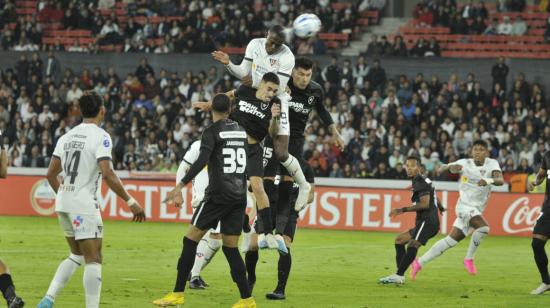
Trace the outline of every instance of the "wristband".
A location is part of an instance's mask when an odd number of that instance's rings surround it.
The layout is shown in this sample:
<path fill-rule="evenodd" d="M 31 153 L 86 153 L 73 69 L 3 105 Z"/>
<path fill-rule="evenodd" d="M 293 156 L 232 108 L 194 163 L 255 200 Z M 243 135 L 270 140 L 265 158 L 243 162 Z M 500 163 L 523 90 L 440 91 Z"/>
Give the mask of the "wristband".
<path fill-rule="evenodd" d="M 494 183 L 494 179 L 492 178 L 484 178 L 485 182 L 489 185 L 490 185 Z"/>
<path fill-rule="evenodd" d="M 407 207 L 404 207 L 400 209 L 403 213 L 406 212 L 407 212 Z"/>
<path fill-rule="evenodd" d="M 136 205 L 137 203 L 137 201 L 132 197 L 130 197 L 130 199 L 126 201 L 129 207 L 130 205 L 130 207 Z"/>

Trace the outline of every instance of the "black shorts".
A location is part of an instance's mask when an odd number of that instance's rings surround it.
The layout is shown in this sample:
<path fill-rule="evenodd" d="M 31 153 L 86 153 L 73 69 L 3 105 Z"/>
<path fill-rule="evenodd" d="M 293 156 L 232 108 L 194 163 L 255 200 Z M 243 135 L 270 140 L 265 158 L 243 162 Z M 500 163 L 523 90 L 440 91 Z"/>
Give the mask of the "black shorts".
<path fill-rule="evenodd" d="M 280 176 L 289 176 L 288 171 L 280 163 L 275 156 L 273 146 L 273 141 L 270 137 L 266 137 L 264 144 L 264 176 L 269 177 L 274 177 L 280 172 Z M 311 167 L 303 157 L 305 139 L 303 138 L 293 138 L 289 139 L 289 145 L 288 152 L 297 159 L 305 176 L 306 180 L 310 183 L 314 183 L 314 175 L 313 171 Z"/>
<path fill-rule="evenodd" d="M 421 221 L 416 223 L 415 227 L 409 230 L 409 234 L 411 235 L 412 239 L 416 240 L 422 244 L 422 245 L 426 245 L 429 239 L 433 238 L 439 231 L 439 224 L 431 222 Z"/>
<path fill-rule="evenodd" d="M 262 146 L 258 143 L 254 144 L 248 144 L 247 161 L 247 174 L 248 178 L 256 176 L 257 177 L 264 177 L 263 154 L 263 150 Z"/>
<path fill-rule="evenodd" d="M 548 213 L 543 213 L 538 219 L 534 227 L 533 234 L 538 234 L 542 235 L 546 237 L 550 237 L 550 214 Z"/>
<path fill-rule="evenodd" d="M 289 219 L 286 225 L 283 235 L 287 236 L 291 239 L 291 243 L 293 240 L 296 232 L 299 213 L 292 209 L 290 214 Z M 276 213 L 277 212 L 272 209 L 272 222 L 273 230 L 270 231 L 274 231 L 276 227 Z M 261 219 L 258 215 L 254 223 L 254 229 L 257 230 L 258 220 L 262 220 Z"/>
<path fill-rule="evenodd" d="M 201 203 L 201 206 L 196 209 L 194 213 L 191 221 L 194 226 L 201 230 L 206 230 L 217 227 L 218 222 L 220 222 L 222 234 L 231 235 L 240 235 L 243 227 L 243 224 L 246 207 L 246 202 L 234 204 L 217 204 L 211 201 L 206 200 Z"/>

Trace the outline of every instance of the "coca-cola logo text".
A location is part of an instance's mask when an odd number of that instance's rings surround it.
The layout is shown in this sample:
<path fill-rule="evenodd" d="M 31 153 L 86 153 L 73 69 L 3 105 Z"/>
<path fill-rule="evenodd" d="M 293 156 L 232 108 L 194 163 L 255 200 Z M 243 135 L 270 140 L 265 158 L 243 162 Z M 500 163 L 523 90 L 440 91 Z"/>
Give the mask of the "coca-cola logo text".
<path fill-rule="evenodd" d="M 503 217 L 502 224 L 504 231 L 511 233 L 516 233 L 532 231 L 537 219 L 540 217 L 540 207 L 535 207 L 531 208 L 529 205 L 529 197 L 520 197 L 513 202 L 508 208 L 505 213 Z"/>

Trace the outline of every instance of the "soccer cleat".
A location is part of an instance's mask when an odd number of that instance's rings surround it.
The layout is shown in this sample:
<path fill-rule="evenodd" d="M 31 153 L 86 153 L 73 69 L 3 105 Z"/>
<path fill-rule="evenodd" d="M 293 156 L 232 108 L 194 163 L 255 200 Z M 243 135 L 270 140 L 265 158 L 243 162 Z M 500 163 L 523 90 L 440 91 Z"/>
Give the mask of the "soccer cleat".
<path fill-rule="evenodd" d="M 266 234 L 259 234 L 258 237 L 258 245 L 259 249 L 267 249 L 268 247 L 267 239 L 266 238 Z"/>
<path fill-rule="evenodd" d="M 266 299 L 273 300 L 285 300 L 286 298 L 285 294 L 282 292 L 274 291 L 274 292 L 266 294 Z"/>
<path fill-rule="evenodd" d="M 547 284 L 543 282 L 535 290 L 531 291 L 531 293 L 529 294 L 536 295 L 541 295 L 545 292 L 550 290 L 550 284 Z"/>
<path fill-rule="evenodd" d="M 279 245 L 277 241 L 277 240 L 273 234 L 269 233 L 270 234 L 266 234 L 265 237 L 268 249 L 279 249 Z M 284 239 L 283 242 L 284 244 Z M 288 251 L 287 252 L 288 254 Z"/>
<path fill-rule="evenodd" d="M 16 296 L 12 300 L 8 302 L 8 308 L 20 308 L 24 307 L 24 302 L 21 298 Z M 53 303 L 51 303 L 52 305 L 46 307 L 53 307 Z"/>
<path fill-rule="evenodd" d="M 413 262 L 411 266 L 411 270 L 410 273 L 412 280 L 416 280 L 416 277 L 418 273 L 422 268 L 422 266 L 418 260 L 417 257 Z"/>
<path fill-rule="evenodd" d="M 196 277 L 192 277 L 189 282 L 189 288 L 191 289 L 195 289 L 202 290 L 207 288 L 208 286 L 208 284 L 204 282 L 204 280 L 199 276 L 194 276 Z"/>
<path fill-rule="evenodd" d="M 276 234 L 274 237 L 276 241 L 278 250 L 282 255 L 286 255 L 288 254 L 288 250 L 285 243 L 284 239 L 280 234 Z"/>
<path fill-rule="evenodd" d="M 248 252 L 250 245 L 251 240 L 252 232 L 243 232 L 243 239 L 241 243 L 241 252 L 244 253 Z"/>
<path fill-rule="evenodd" d="M 183 305 L 184 303 L 184 292 L 170 292 L 162 298 L 157 300 L 153 301 L 153 304 L 164 307 L 166 306 L 170 306 Z"/>
<path fill-rule="evenodd" d="M 379 279 L 379 283 L 384 284 L 404 284 L 405 282 L 405 278 L 406 277 L 395 274 L 392 274 L 392 275 Z"/>
<path fill-rule="evenodd" d="M 469 274 L 474 275 L 476 275 L 477 274 L 477 270 L 474 264 L 473 259 L 464 259 L 464 265 Z"/>
<path fill-rule="evenodd" d="M 299 186 L 299 191 L 295 204 L 295 210 L 298 212 L 306 208 L 308 204 L 307 202 L 311 188 L 311 186 L 309 183 L 305 182 L 305 183 Z"/>
<path fill-rule="evenodd" d="M 54 304 L 52 300 L 51 301 L 48 297 L 44 297 L 39 303 L 37 306 L 37 308 L 52 308 Z"/>
<path fill-rule="evenodd" d="M 248 297 L 250 298 L 242 299 L 241 299 L 236 303 L 231 307 L 233 308 L 256 308 L 257 306 L 255 301 L 253 297 Z"/>

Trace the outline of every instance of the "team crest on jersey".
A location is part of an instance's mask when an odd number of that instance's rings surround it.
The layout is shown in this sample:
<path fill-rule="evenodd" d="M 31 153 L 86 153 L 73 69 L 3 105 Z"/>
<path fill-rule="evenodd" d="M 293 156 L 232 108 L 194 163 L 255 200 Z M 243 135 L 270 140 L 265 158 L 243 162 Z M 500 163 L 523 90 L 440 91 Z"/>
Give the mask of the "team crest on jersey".
<path fill-rule="evenodd" d="M 108 139 L 106 137 L 103 142 L 104 147 L 107 148 L 110 146 L 110 143 Z"/>
<path fill-rule="evenodd" d="M 84 219 L 80 216 L 78 216 L 73 220 L 73 224 L 77 227 L 78 227 L 82 224 L 83 220 Z"/>
<path fill-rule="evenodd" d="M 269 106 L 269 105 L 268 103 L 264 103 L 262 102 L 260 106 L 262 110 L 266 110 Z"/>
<path fill-rule="evenodd" d="M 313 104 L 315 97 L 313 96 L 309 96 L 308 99 L 308 104 L 311 105 Z"/>
<path fill-rule="evenodd" d="M 277 59 L 273 59 L 271 58 L 268 60 L 270 61 L 270 65 L 273 66 L 277 64 Z"/>
<path fill-rule="evenodd" d="M 481 171 L 480 169 L 480 173 L 483 177 L 485 175 L 486 171 L 487 170 L 482 169 Z"/>

